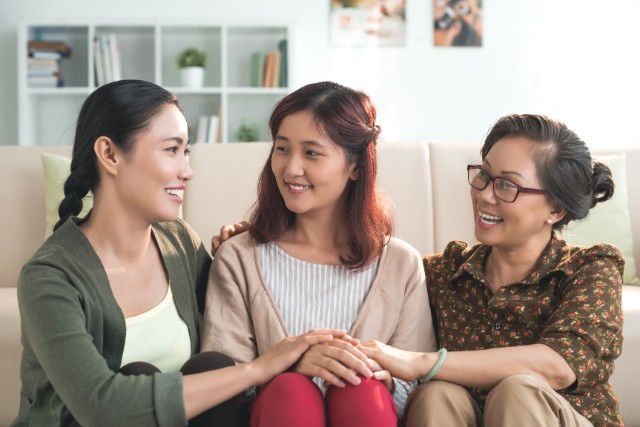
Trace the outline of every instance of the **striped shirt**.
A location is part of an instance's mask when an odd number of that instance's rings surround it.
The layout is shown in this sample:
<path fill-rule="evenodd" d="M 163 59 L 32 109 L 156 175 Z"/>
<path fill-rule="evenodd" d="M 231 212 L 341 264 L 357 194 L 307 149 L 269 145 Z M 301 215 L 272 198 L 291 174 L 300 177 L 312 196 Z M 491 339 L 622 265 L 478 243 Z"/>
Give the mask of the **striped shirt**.
<path fill-rule="evenodd" d="M 279 309 L 290 335 L 299 335 L 315 328 L 333 328 L 349 330 L 357 316 L 373 281 L 377 270 L 377 262 L 372 263 L 367 269 L 361 272 L 355 272 L 341 265 L 328 265 L 311 263 L 292 257 L 274 243 L 270 243 L 259 245 L 259 255 L 266 282 Z"/>
<path fill-rule="evenodd" d="M 333 328 L 349 330 L 355 321 L 376 275 L 378 267 L 378 260 L 362 271 L 357 272 L 340 265 L 315 264 L 292 257 L 274 243 L 258 244 L 258 255 L 266 283 L 282 316 L 288 332 L 290 336 L 303 334 L 314 328 Z M 399 413 L 402 413 L 407 396 L 412 389 L 411 385 L 400 380 L 395 380 L 396 384 L 394 397 Z M 321 385 L 320 381 L 316 379 L 316 383 Z"/>

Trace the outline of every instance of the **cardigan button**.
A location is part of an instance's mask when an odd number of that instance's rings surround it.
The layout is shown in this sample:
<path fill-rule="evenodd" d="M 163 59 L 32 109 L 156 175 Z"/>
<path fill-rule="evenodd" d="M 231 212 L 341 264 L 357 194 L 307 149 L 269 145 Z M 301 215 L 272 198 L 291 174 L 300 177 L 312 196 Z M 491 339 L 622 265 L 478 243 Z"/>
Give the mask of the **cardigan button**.
<path fill-rule="evenodd" d="M 501 330 L 502 328 L 502 324 L 500 322 L 496 322 L 494 326 L 496 330 Z"/>

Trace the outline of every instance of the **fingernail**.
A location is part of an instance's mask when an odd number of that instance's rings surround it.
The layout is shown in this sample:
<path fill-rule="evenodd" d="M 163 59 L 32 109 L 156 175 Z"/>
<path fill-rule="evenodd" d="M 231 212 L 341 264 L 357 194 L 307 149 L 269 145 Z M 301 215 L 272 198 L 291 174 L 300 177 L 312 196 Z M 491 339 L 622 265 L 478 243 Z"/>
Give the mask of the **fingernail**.
<path fill-rule="evenodd" d="M 359 385 L 361 383 L 361 379 L 357 376 L 353 376 L 353 381 L 351 382 L 355 385 Z"/>

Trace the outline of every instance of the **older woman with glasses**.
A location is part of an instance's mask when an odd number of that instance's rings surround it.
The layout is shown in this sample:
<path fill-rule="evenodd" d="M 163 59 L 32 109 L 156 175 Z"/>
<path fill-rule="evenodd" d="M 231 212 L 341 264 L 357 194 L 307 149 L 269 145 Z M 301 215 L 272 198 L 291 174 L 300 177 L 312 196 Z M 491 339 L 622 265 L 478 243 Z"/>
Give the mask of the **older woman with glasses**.
<path fill-rule="evenodd" d="M 613 195 L 614 185 L 610 169 L 592 158 L 586 144 L 563 124 L 544 116 L 530 115 L 512 115 L 501 118 L 490 131 L 481 150 L 483 164 L 467 166 L 475 223 L 476 245 L 453 240 L 442 253 L 423 258 L 434 325 L 440 350 L 432 353 L 408 352 L 374 341 L 361 344 L 362 351 L 396 377 L 409 381 L 421 378 L 422 384 L 410 395 L 405 412 L 407 426 L 561 426 L 622 425 L 616 397 L 608 381 L 621 350 L 622 334 L 621 290 L 624 261 L 619 251 L 611 245 L 601 244 L 587 248 L 568 245 L 557 233 L 570 221 L 583 219 L 597 203 L 608 200 Z"/>

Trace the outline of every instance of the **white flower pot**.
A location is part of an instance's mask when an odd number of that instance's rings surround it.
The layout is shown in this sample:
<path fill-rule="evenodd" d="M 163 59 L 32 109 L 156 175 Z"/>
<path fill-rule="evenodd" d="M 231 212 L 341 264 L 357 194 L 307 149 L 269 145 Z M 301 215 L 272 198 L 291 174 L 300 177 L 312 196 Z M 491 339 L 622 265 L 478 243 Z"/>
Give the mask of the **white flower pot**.
<path fill-rule="evenodd" d="M 189 67 L 185 67 L 180 69 L 180 77 L 182 87 L 195 88 L 200 88 L 203 86 L 204 76 L 204 67 L 191 66 Z"/>

